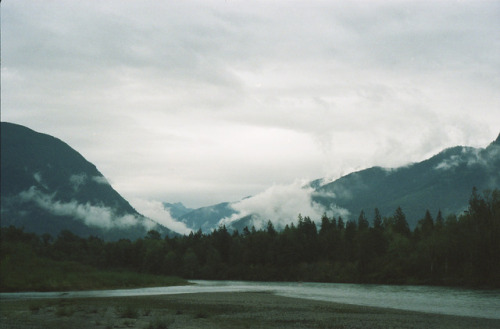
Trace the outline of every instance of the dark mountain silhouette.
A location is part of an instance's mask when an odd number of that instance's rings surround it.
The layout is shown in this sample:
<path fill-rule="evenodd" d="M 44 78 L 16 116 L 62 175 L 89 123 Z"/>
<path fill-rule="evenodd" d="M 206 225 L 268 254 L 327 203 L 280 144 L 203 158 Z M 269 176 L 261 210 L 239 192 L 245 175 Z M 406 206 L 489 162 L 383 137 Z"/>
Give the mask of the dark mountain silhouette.
<path fill-rule="evenodd" d="M 62 229 L 67 229 L 81 236 L 95 235 L 110 240 L 122 238 L 133 239 L 144 236 L 149 229 L 155 229 L 163 234 L 171 233 L 168 229 L 141 215 L 122 197 L 112 187 L 94 165 L 65 143 L 58 139 L 15 124 L 1 122 L 1 226 L 13 225 L 35 233 L 57 235 Z M 397 208 L 401 207 L 406 215 L 409 225 L 413 228 L 424 215 L 427 208 L 435 216 L 440 209 L 444 215 L 459 213 L 466 209 L 473 187 L 481 191 L 500 187 L 500 136 L 486 148 L 478 148 L 459 146 L 447 149 L 424 161 L 393 169 L 374 167 L 349 174 L 329 183 L 319 180 L 313 181 L 308 185 L 314 189 L 310 201 L 322 205 L 327 209 L 336 207 L 347 209 L 351 215 L 346 219 L 356 220 L 362 209 L 371 221 L 376 206 L 383 216 L 391 216 Z M 164 203 L 164 207 L 170 210 L 171 215 L 191 229 L 208 232 L 218 227 L 220 220 L 237 214 L 229 201 L 212 206 L 195 209 L 190 209 L 179 203 L 171 204 Z M 259 214 L 251 214 L 231 223 L 231 228 L 241 230 L 246 226 L 250 227 Z"/>
<path fill-rule="evenodd" d="M 459 146 L 447 149 L 424 161 L 393 169 L 374 167 L 352 173 L 317 188 L 313 196 L 313 201 L 328 207 L 335 205 L 349 210 L 354 221 L 363 209 L 369 218 L 373 215 L 373 211 L 377 206 L 383 216 L 391 216 L 397 207 L 401 207 L 406 215 L 410 227 L 414 227 L 419 219 L 423 218 L 427 208 L 435 217 L 440 209 L 445 217 L 448 214 L 458 214 L 466 209 L 473 187 L 481 191 L 500 187 L 500 136 L 486 148 L 476 148 Z"/>
<path fill-rule="evenodd" d="M 179 202 L 175 203 L 171 203 L 163 202 L 163 207 L 170 212 L 171 216 L 174 218 L 178 218 L 194 210 L 196 209 L 194 209 L 185 207 L 184 204 L 183 204 Z"/>
<path fill-rule="evenodd" d="M 218 228 L 219 222 L 222 218 L 230 217 L 237 212 L 231 207 L 231 203 L 226 202 L 210 206 L 204 207 L 193 210 L 177 218 L 178 221 L 185 223 L 187 227 L 196 231 L 196 230 L 200 229 L 204 232 L 209 232 L 215 228 Z"/>
<path fill-rule="evenodd" d="M 128 202 L 115 191 L 96 167 L 68 145 L 57 138 L 37 132 L 20 125 L 1 122 L 1 226 L 9 226 L 24 227 L 26 231 L 42 234 L 47 233 L 55 236 L 62 230 L 69 230 L 78 235 L 83 236 L 95 235 L 110 240 L 125 238 L 134 239 L 145 236 L 148 230 L 155 229 L 163 233 L 169 233 L 168 229 L 139 214 Z"/>

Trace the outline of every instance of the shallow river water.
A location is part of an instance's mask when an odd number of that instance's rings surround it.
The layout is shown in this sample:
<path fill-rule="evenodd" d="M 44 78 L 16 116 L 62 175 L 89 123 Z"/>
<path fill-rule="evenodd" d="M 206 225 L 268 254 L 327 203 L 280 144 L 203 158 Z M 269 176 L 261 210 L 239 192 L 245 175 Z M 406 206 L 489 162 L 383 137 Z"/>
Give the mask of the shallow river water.
<path fill-rule="evenodd" d="M 444 287 L 349 284 L 321 283 L 295 283 L 232 281 L 192 281 L 193 285 L 183 286 L 112 290 L 38 293 L 34 292 L 20 293 L 0 293 L 0 299 L 62 298 L 87 297 L 138 296 L 214 292 L 237 292 L 254 291 L 269 292 L 282 296 L 319 300 L 350 304 L 391 308 L 434 313 L 500 319 L 500 290 L 487 290 L 465 289 Z"/>

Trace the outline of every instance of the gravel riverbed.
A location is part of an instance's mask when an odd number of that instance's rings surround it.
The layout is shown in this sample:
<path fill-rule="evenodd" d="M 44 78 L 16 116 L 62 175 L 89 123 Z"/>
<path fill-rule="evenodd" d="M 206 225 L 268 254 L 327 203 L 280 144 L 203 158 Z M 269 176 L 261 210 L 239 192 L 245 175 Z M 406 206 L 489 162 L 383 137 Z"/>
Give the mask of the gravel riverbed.
<path fill-rule="evenodd" d="M 129 297 L 38 299 L 14 300 L 0 300 L 0 328 L 69 328 L 73 329 L 86 328 L 149 328 L 153 329 L 176 328 L 338 328 L 426 328 L 454 328 L 500 328 L 500 320 L 423 313 L 334 303 L 277 296 L 269 293 L 255 292 L 230 292 L 228 293 L 206 293 Z"/>

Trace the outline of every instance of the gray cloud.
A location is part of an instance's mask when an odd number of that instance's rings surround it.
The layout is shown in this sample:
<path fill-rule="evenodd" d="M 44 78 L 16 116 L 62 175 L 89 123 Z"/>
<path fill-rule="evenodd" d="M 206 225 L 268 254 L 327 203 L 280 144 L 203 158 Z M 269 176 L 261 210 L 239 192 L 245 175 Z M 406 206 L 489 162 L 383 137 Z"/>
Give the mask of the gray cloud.
<path fill-rule="evenodd" d="M 63 139 L 97 166 L 120 192 L 131 197 L 178 201 L 194 206 L 236 200 L 263 190 L 275 183 L 286 184 L 297 178 L 337 177 L 344 173 L 374 165 L 392 167 L 427 157 L 446 147 L 457 145 L 483 146 L 497 136 L 499 127 L 500 43 L 498 37 L 500 4 L 496 2 L 302 1 L 247 2 L 239 1 L 128 2 L 116 1 L 96 2 L 38 1 L 19 0 L 2 4 L 2 120 L 16 122 Z"/>

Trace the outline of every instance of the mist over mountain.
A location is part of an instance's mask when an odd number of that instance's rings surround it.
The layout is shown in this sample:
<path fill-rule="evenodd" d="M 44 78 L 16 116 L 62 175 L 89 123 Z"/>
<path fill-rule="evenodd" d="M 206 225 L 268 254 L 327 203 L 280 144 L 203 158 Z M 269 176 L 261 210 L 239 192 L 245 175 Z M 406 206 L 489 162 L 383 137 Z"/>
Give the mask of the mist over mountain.
<path fill-rule="evenodd" d="M 311 182 L 290 184 L 285 186 L 274 186 L 261 193 L 237 202 L 226 203 L 194 210 L 177 218 L 193 229 L 201 228 L 205 233 L 223 224 L 230 228 L 241 231 L 245 226 L 261 228 L 270 220 L 278 229 L 295 222 L 299 213 L 319 222 L 320 216 L 325 212 L 330 216 L 340 216 L 345 220 L 356 220 L 362 210 L 371 222 L 373 219 L 374 209 L 378 208 L 382 216 L 387 217 L 392 216 L 397 208 L 401 207 L 411 228 L 415 226 L 428 209 L 435 217 L 440 210 L 443 216 L 462 213 L 466 208 L 473 188 L 483 191 L 500 187 L 500 134 L 499 137 L 486 148 L 459 146 L 446 149 L 432 157 L 423 161 L 396 168 L 373 167 L 352 173 L 330 182 L 320 179 Z"/>
<path fill-rule="evenodd" d="M 352 219 L 356 219 L 360 212 L 364 210 L 368 217 L 373 216 L 373 211 L 377 206 L 383 216 L 391 216 L 397 207 L 401 207 L 406 215 L 410 227 L 414 227 L 419 219 L 423 218 L 426 208 L 435 216 L 440 209 L 444 215 L 461 213 L 466 210 L 473 187 L 481 191 L 500 187 L 500 142 L 498 138 L 485 149 L 459 146 L 447 149 L 424 161 L 393 169 L 374 167 L 347 175 L 333 182 L 319 186 L 313 195 L 312 200 L 326 207 L 334 205 L 350 210 Z"/>
<path fill-rule="evenodd" d="M 172 203 L 163 202 L 162 204 L 165 210 L 168 210 L 170 214 L 173 218 L 179 218 L 184 215 L 196 209 L 184 207 L 186 206 L 180 202 Z"/>
<path fill-rule="evenodd" d="M 172 206 L 166 206 L 172 204 L 164 203 L 165 207 L 170 210 L 172 217 L 185 224 L 186 226 L 194 231 L 200 229 L 204 232 L 209 232 L 213 229 L 218 227 L 220 220 L 223 218 L 230 217 L 238 212 L 232 208 L 231 203 L 227 202 L 218 204 L 191 210 L 183 213 L 179 212 L 179 204 L 177 203 Z M 181 214 L 178 216 L 174 215 L 176 214 Z M 185 210 L 189 210 L 186 207 Z"/>
<path fill-rule="evenodd" d="M 259 194 L 234 202 L 225 202 L 197 209 L 186 208 L 182 203 L 163 203 L 158 206 L 167 211 L 171 217 L 186 229 L 209 232 L 221 225 L 241 231 L 245 227 L 263 228 L 270 220 L 278 230 L 296 221 L 299 213 L 318 222 L 323 213 L 348 220 L 356 220 L 362 209 L 371 222 L 374 209 L 378 208 L 382 216 L 391 216 L 398 207 L 402 207 L 411 228 L 423 217 L 427 209 L 435 216 L 439 210 L 445 215 L 457 214 L 465 210 L 473 187 L 481 191 L 500 187 L 500 136 L 486 148 L 459 146 L 447 149 L 426 160 L 397 168 L 374 167 L 352 173 L 330 182 L 320 179 L 311 182 L 297 181 L 287 185 L 274 185 Z M 61 140 L 16 124 L 1 122 L 1 226 L 25 227 L 28 232 L 57 234 L 65 228 L 81 236 L 96 235 L 109 240 L 123 238 L 135 239 L 144 236 L 148 230 L 154 229 L 163 234 L 171 233 L 166 227 L 142 215 L 114 190 L 97 168 L 80 154 Z"/>
<path fill-rule="evenodd" d="M 152 228 L 166 234 L 169 230 L 137 212 L 119 193 L 115 191 L 95 166 L 64 142 L 56 138 L 13 123 L 1 122 L 1 226 L 9 226 L 24 227 L 26 231 L 40 234 L 47 233 L 55 236 L 62 230 L 69 230 L 78 235 L 83 236 L 95 235 L 108 240 L 123 238 L 135 239 L 143 236 Z"/>

